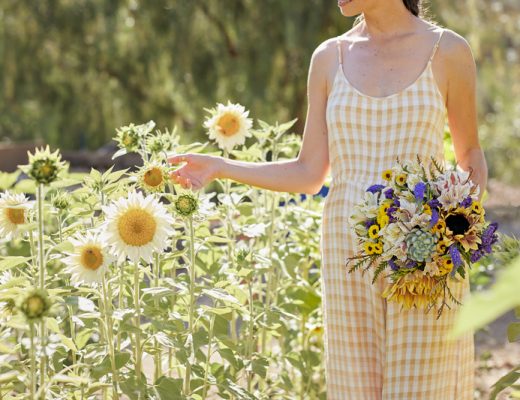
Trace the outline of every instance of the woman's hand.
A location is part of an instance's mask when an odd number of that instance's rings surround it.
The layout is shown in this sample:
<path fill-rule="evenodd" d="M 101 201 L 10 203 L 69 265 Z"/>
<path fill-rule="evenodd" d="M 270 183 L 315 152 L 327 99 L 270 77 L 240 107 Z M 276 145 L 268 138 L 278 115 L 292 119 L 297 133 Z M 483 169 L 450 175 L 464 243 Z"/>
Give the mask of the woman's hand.
<path fill-rule="evenodd" d="M 173 165 L 186 162 L 186 164 L 175 171 L 170 173 L 170 178 L 175 182 L 179 184 L 186 189 L 198 190 L 213 181 L 218 175 L 222 161 L 221 157 L 202 154 L 188 153 L 183 154 L 176 154 L 168 157 L 168 162 Z"/>

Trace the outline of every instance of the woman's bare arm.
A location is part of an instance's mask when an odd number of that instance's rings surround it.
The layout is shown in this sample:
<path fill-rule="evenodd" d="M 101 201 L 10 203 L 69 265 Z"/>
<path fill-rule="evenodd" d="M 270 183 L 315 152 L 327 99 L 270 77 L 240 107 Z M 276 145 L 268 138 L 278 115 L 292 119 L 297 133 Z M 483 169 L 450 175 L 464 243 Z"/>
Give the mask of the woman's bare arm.
<path fill-rule="evenodd" d="M 447 59 L 448 88 L 447 101 L 448 119 L 457 163 L 463 170 L 468 171 L 471 167 L 472 171 L 471 179 L 480 187 L 479 199 L 481 199 L 487 184 L 488 171 L 484 153 L 480 145 L 478 136 L 476 94 L 476 66 L 470 46 L 464 38 L 452 31 L 447 31 L 448 40 L 446 40 L 445 52 Z"/>
<path fill-rule="evenodd" d="M 171 177 L 187 187 L 193 186 L 197 189 L 203 186 L 215 178 L 228 179 L 253 186 L 274 191 L 298 193 L 315 194 L 321 189 L 329 169 L 327 133 L 325 118 L 325 112 L 327 100 L 327 73 L 331 60 L 331 45 L 326 41 L 319 46 L 312 55 L 309 69 L 307 89 L 308 106 L 302 144 L 298 157 L 294 159 L 269 162 L 248 162 L 218 157 L 205 158 L 205 155 L 189 154 L 177 154 L 169 158 L 170 163 L 180 162 L 183 156 L 187 164 Z M 209 172 L 201 167 L 204 161 L 208 165 Z M 190 158 L 194 166 L 190 168 Z"/>

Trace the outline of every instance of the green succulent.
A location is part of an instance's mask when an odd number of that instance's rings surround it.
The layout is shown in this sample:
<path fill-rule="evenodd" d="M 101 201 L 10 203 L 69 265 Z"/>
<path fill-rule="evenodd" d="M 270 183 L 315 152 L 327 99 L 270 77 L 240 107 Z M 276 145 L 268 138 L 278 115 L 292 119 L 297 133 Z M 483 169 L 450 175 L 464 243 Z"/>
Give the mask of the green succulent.
<path fill-rule="evenodd" d="M 431 256 L 435 249 L 437 241 L 435 234 L 418 229 L 413 229 L 407 236 L 405 240 L 407 245 L 407 254 L 410 259 L 420 262 L 425 261 L 431 261 Z"/>

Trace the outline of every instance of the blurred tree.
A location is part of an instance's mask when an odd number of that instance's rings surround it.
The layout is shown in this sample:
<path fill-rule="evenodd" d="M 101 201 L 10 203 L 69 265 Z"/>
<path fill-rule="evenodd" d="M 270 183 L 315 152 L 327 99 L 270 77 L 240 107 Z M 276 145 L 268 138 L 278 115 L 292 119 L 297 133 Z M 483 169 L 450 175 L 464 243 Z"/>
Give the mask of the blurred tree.
<path fill-rule="evenodd" d="M 239 102 L 251 110 L 250 116 L 272 122 L 299 118 L 294 130 L 302 133 L 305 120 L 307 71 L 312 52 L 321 41 L 347 31 L 354 20 L 342 17 L 334 1 L 314 0 L 299 1 L 279 0 L 156 0 L 152 2 L 132 0 L 2 0 L 0 7 L 0 136 L 17 140 L 41 137 L 53 145 L 65 148 L 98 147 L 110 140 L 116 127 L 132 122 L 141 123 L 153 118 L 160 128 L 178 126 L 188 140 L 205 140 L 202 125 L 205 114 L 203 107 L 211 107 L 217 102 Z M 491 1 L 469 0 L 459 2 L 436 0 L 430 5 L 432 18 L 467 38 L 473 48 L 479 69 L 479 114 L 481 118 L 481 131 L 492 175 L 518 182 L 518 176 L 500 153 L 516 151 L 511 144 L 519 138 L 520 70 L 518 63 L 520 6 L 516 0 Z"/>

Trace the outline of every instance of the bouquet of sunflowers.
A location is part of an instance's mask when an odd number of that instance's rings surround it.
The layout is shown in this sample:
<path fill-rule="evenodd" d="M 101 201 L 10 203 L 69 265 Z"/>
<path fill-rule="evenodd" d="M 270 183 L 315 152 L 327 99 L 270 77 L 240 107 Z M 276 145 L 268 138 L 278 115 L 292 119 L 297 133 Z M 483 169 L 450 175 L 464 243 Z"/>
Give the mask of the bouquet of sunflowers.
<path fill-rule="evenodd" d="M 347 259 L 347 266 L 352 263 L 349 273 L 362 267 L 364 273 L 370 268 L 374 269 L 373 284 L 381 272 L 388 269 L 392 284 L 385 289 L 382 296 L 388 300 L 398 302 L 408 309 L 415 307 L 429 311 L 442 298 L 442 303 L 438 311 L 438 319 L 446 302 L 447 295 L 457 304 L 461 304 L 453 295 L 448 285 L 448 279 L 460 281 L 456 276 L 465 277 L 465 268 L 486 254 L 492 252 L 492 246 L 498 239 L 496 231 L 498 224 L 486 222 L 484 209 L 478 200 L 479 186 L 470 180 L 471 173 L 456 168 L 448 169 L 432 157 L 427 166 L 417 155 L 417 160 L 404 163 L 397 159 L 396 165 L 381 175 L 386 184 L 375 184 L 368 187 L 361 202 L 355 206 L 349 222 L 355 233 L 359 244 L 358 254 Z"/>

